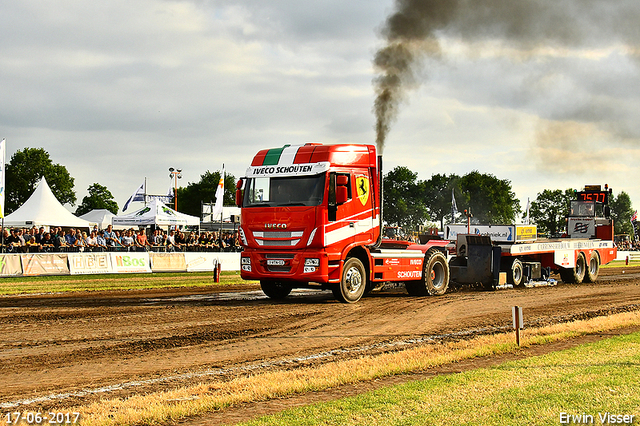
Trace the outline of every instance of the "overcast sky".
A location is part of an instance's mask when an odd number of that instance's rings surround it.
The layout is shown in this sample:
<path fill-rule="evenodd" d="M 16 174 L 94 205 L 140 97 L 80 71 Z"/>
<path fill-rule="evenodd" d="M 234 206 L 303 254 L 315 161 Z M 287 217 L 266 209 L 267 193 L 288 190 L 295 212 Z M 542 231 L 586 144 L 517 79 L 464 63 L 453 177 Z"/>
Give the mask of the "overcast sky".
<path fill-rule="evenodd" d="M 146 176 L 149 193 L 165 194 L 170 184 L 168 167 L 183 169 L 180 187 L 199 180 L 204 172 L 225 169 L 237 177 L 243 175 L 257 149 L 309 142 L 372 144 L 376 142 L 373 81 L 381 71 L 373 67 L 373 57 L 388 43 L 387 18 L 398 10 L 393 0 L 368 0 L 304 2 L 290 0 L 176 1 L 149 0 L 94 2 L 65 0 L 49 1 L 24 0 L 0 2 L 0 16 L 4 16 L 0 41 L 0 138 L 7 138 L 7 161 L 17 149 L 44 148 L 54 162 L 65 166 L 73 177 L 79 204 L 93 182 L 108 187 L 121 207 Z M 599 0 L 512 1 L 474 0 L 418 0 L 427 19 L 438 18 L 413 48 L 424 53 L 413 66 L 414 82 L 407 88 L 385 141 L 384 158 L 386 171 L 402 164 L 426 180 L 436 173 L 464 175 L 474 169 L 510 181 L 523 207 L 542 190 L 608 183 L 617 195 L 622 190 L 631 196 L 635 209 L 640 201 L 640 83 L 640 2 Z M 443 4 L 456 6 L 456 10 L 439 11 Z"/>

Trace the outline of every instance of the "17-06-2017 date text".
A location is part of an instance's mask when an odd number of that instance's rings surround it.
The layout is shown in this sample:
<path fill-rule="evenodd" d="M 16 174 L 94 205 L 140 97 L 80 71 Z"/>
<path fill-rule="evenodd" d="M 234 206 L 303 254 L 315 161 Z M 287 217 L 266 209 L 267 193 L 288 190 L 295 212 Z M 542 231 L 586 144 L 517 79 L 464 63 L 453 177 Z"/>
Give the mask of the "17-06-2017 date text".
<path fill-rule="evenodd" d="M 17 425 L 21 424 L 32 425 L 36 425 L 47 424 L 52 425 L 75 424 L 79 422 L 80 418 L 80 413 L 74 412 L 48 412 L 44 413 L 36 412 L 22 412 L 16 411 L 5 413 L 3 417 L 4 424 L 9 425 Z"/>

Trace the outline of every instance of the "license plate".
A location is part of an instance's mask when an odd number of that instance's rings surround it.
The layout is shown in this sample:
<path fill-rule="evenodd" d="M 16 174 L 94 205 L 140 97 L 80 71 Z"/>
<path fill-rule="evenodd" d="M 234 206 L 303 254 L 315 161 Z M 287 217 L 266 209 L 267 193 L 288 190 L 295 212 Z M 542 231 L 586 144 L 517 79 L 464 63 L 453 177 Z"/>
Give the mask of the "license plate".
<path fill-rule="evenodd" d="M 283 266 L 285 265 L 285 261 L 281 259 L 271 259 L 267 260 L 267 265 L 272 266 Z"/>

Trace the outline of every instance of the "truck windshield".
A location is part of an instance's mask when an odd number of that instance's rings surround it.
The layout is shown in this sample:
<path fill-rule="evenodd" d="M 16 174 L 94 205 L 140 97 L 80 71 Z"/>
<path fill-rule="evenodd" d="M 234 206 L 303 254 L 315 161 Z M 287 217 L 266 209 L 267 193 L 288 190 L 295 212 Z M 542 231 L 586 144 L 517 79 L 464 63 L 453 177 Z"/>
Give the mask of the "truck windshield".
<path fill-rule="evenodd" d="M 322 202 L 325 184 L 325 173 L 319 175 L 270 178 L 252 178 L 247 180 L 244 193 L 244 207 L 262 207 L 267 206 L 271 207 L 284 206 L 317 206 Z"/>
<path fill-rule="evenodd" d="M 604 217 L 604 205 L 601 203 L 589 201 L 571 201 L 571 207 L 570 216 L 579 217 Z"/>

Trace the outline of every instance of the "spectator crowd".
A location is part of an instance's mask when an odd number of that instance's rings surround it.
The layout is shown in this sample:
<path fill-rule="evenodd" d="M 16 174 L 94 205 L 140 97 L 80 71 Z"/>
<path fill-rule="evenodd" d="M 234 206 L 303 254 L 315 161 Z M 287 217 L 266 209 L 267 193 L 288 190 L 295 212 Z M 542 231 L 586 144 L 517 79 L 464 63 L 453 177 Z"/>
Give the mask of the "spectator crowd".
<path fill-rule="evenodd" d="M 124 251 L 145 251 L 164 252 L 187 251 L 225 251 L 229 252 L 242 251 L 237 231 L 224 233 L 204 231 L 203 232 L 174 230 L 165 231 L 161 229 L 150 230 L 142 229 L 136 230 L 132 228 L 124 230 L 114 230 L 110 224 L 106 229 L 100 230 L 96 227 L 87 231 L 71 228 L 51 227 L 48 231 L 43 227 L 3 229 L 1 248 L 3 253 L 77 252 Z"/>

